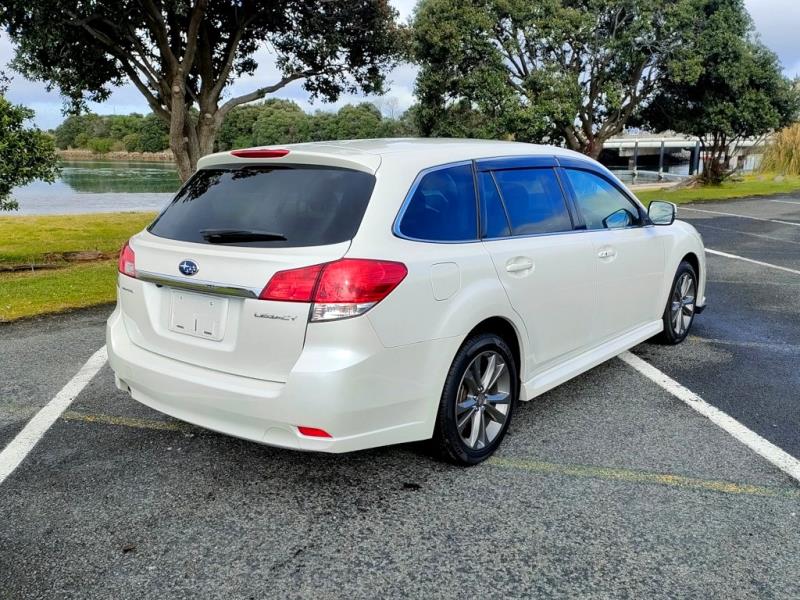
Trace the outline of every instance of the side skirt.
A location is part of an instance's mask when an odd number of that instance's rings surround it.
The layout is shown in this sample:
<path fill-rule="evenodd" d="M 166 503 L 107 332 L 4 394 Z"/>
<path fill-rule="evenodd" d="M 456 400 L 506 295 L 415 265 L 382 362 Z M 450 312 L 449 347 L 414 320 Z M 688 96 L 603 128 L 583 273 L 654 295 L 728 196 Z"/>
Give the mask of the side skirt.
<path fill-rule="evenodd" d="M 520 400 L 528 401 L 597 366 L 661 332 L 663 328 L 663 322 L 659 320 L 648 323 L 567 361 L 544 372 L 523 383 L 520 392 Z"/>

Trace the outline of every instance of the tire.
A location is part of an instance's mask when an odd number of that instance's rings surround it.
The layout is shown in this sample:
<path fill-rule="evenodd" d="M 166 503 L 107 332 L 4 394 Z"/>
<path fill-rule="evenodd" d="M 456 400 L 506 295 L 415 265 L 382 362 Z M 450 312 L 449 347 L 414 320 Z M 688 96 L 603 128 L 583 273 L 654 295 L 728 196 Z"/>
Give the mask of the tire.
<path fill-rule="evenodd" d="M 433 443 L 435 453 L 446 461 L 461 465 L 476 465 L 491 456 L 502 441 L 508 429 L 519 393 L 519 379 L 516 365 L 509 347 L 501 337 L 488 333 L 481 333 L 468 338 L 456 354 L 444 385 L 436 420 Z"/>
<path fill-rule="evenodd" d="M 656 339 L 660 343 L 668 345 L 675 345 L 681 343 L 688 335 L 692 327 L 696 313 L 697 275 L 690 262 L 682 261 L 679 266 L 672 284 L 663 316 L 664 329 Z"/>

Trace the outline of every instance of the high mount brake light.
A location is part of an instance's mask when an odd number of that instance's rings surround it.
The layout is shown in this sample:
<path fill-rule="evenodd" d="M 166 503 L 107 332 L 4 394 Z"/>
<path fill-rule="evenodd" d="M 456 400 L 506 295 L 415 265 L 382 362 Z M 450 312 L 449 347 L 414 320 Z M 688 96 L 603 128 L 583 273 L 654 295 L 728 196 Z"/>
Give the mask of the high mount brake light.
<path fill-rule="evenodd" d="M 136 277 L 135 258 L 135 253 L 131 248 L 129 242 L 126 242 L 122 249 L 121 249 L 118 261 L 118 271 L 122 274 L 134 278 Z"/>
<path fill-rule="evenodd" d="M 231 155 L 240 158 L 280 158 L 288 155 L 290 151 L 286 149 L 243 149 L 241 150 L 235 150 L 231 151 Z"/>
<path fill-rule="evenodd" d="M 357 316 L 364 313 L 391 293 L 407 275 L 407 267 L 400 262 L 366 259 L 341 259 L 333 262 L 277 272 L 269 281 L 259 296 L 263 300 L 313 303 L 310 321 L 325 321 Z"/>

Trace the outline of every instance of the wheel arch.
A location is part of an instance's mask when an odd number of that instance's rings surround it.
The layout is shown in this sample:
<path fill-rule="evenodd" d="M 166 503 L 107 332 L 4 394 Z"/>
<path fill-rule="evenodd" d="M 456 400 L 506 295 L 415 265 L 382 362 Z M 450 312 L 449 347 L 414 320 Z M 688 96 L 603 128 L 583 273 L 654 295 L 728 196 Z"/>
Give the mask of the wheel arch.
<path fill-rule="evenodd" d="M 688 252 L 690 253 L 685 254 L 681 260 L 681 262 L 686 261 L 692 266 L 699 281 L 701 274 L 701 268 L 700 261 L 697 255 L 693 252 Z"/>
<path fill-rule="evenodd" d="M 479 323 L 467 334 L 466 339 L 476 334 L 485 333 L 491 333 L 499 336 L 504 340 L 511 350 L 517 369 L 518 377 L 522 380 L 522 373 L 524 365 L 522 358 L 522 346 L 519 333 L 516 327 L 511 321 L 504 317 L 498 316 L 494 316 L 485 319 Z"/>

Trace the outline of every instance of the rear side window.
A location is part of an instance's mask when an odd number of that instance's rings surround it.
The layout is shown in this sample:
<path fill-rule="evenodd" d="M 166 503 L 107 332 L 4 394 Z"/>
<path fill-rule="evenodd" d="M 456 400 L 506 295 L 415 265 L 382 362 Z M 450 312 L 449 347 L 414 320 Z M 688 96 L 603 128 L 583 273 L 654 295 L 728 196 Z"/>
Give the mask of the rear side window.
<path fill-rule="evenodd" d="M 511 235 L 508 219 L 500 197 L 493 177 L 490 172 L 481 172 L 479 175 L 479 184 L 481 200 L 481 210 L 482 238 L 495 238 L 506 237 Z"/>
<path fill-rule="evenodd" d="M 470 241 L 477 239 L 477 221 L 476 200 L 472 167 L 466 164 L 436 170 L 427 173 L 419 181 L 402 215 L 398 228 L 401 235 L 420 240 L 445 242 Z"/>
<path fill-rule="evenodd" d="M 554 170 L 552 169 L 539 168 L 496 171 L 494 175 L 505 205 L 511 225 L 513 235 L 528 235 L 572 231 L 572 224 L 561 188 Z"/>
<path fill-rule="evenodd" d="M 298 247 L 334 244 L 352 239 L 359 228 L 375 183 L 373 175 L 353 170 L 312 166 L 279 167 L 263 166 L 205 169 L 197 172 L 178 193 L 149 229 L 153 235 L 180 241 L 255 247 Z"/>

